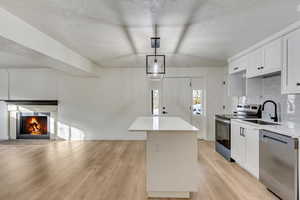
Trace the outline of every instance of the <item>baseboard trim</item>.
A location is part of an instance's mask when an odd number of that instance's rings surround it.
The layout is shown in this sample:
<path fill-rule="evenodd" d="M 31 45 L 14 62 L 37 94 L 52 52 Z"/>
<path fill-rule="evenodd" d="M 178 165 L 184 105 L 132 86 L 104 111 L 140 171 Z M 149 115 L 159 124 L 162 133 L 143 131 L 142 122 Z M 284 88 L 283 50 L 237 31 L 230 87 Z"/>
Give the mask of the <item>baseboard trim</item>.
<path fill-rule="evenodd" d="M 164 192 L 148 191 L 150 192 L 146 192 L 148 193 L 148 197 L 153 198 L 190 198 L 190 192 Z"/>

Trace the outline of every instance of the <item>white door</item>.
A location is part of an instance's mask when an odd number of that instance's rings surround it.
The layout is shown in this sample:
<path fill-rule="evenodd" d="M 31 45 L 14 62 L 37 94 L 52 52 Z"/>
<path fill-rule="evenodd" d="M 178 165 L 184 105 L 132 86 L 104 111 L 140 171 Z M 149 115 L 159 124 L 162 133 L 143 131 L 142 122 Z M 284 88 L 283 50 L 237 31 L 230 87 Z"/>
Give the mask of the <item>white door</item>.
<path fill-rule="evenodd" d="M 180 117 L 186 121 L 190 123 L 191 123 L 191 93 L 190 78 L 170 78 L 168 77 L 163 79 L 162 86 L 163 91 L 162 96 L 162 106 L 161 113 L 164 115 L 172 116 L 176 116 Z"/>
<path fill-rule="evenodd" d="M 198 128 L 199 129 L 198 138 L 201 139 L 207 139 L 206 130 L 207 119 L 206 116 L 206 91 L 205 82 L 203 78 L 193 78 L 191 79 L 192 97 L 192 122 L 191 120 L 192 125 Z"/>
<path fill-rule="evenodd" d="M 205 82 L 203 78 L 172 78 L 168 77 L 163 79 L 162 86 L 163 90 L 162 95 L 162 103 L 161 114 L 171 116 L 179 116 L 199 129 L 198 139 L 207 139 L 206 131 L 206 127 L 207 121 L 205 101 L 206 89 Z"/>

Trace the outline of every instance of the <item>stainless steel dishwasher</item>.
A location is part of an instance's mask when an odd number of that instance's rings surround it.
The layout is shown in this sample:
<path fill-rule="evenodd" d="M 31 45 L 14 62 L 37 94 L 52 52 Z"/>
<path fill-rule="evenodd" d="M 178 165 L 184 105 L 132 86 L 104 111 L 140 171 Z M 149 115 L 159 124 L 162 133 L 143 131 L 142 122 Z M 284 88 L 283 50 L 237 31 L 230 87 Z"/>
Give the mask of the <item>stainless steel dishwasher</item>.
<path fill-rule="evenodd" d="M 260 133 L 259 158 L 259 164 L 260 168 L 259 177 L 260 180 L 267 188 L 269 190 L 279 197 L 284 200 L 298 200 L 298 140 L 290 137 L 267 131 L 262 130 Z"/>

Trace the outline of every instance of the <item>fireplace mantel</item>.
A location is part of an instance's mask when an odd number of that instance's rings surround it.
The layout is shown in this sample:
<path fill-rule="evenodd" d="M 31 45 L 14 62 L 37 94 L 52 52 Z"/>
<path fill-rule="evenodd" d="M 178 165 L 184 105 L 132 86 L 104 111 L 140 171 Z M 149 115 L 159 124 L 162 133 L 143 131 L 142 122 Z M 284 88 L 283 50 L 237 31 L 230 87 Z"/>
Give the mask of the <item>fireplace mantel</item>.
<path fill-rule="evenodd" d="M 54 100 L 48 101 L 50 100 L 39 100 L 35 101 L 29 100 L 6 100 L 9 119 L 8 121 L 9 127 L 8 133 L 9 139 L 13 140 L 17 138 L 17 129 L 18 117 L 20 113 L 26 112 L 26 113 L 30 112 L 34 113 L 38 112 L 43 113 L 50 113 L 50 124 L 49 129 L 50 139 L 53 140 L 57 139 L 57 119 L 58 105 L 58 101 Z"/>
<path fill-rule="evenodd" d="M 58 105 L 58 101 L 56 100 L 5 100 L 5 102 L 9 105 L 37 105 L 52 105 L 56 106 Z"/>

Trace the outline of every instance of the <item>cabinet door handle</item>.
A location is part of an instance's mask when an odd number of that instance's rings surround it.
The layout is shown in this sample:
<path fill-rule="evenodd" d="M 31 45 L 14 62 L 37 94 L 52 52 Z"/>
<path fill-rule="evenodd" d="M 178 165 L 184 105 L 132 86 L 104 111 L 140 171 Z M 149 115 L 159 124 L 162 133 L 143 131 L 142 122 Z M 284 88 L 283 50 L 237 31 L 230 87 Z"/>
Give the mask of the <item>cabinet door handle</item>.
<path fill-rule="evenodd" d="M 241 127 L 240 128 L 240 136 L 245 137 L 244 131 L 245 129 Z"/>
<path fill-rule="evenodd" d="M 300 82 L 297 82 L 296 85 L 299 86 L 300 86 Z"/>
<path fill-rule="evenodd" d="M 263 66 L 257 66 L 257 69 L 260 70 L 264 68 Z"/>
<path fill-rule="evenodd" d="M 235 71 L 239 69 L 239 67 L 235 67 L 234 69 Z"/>

